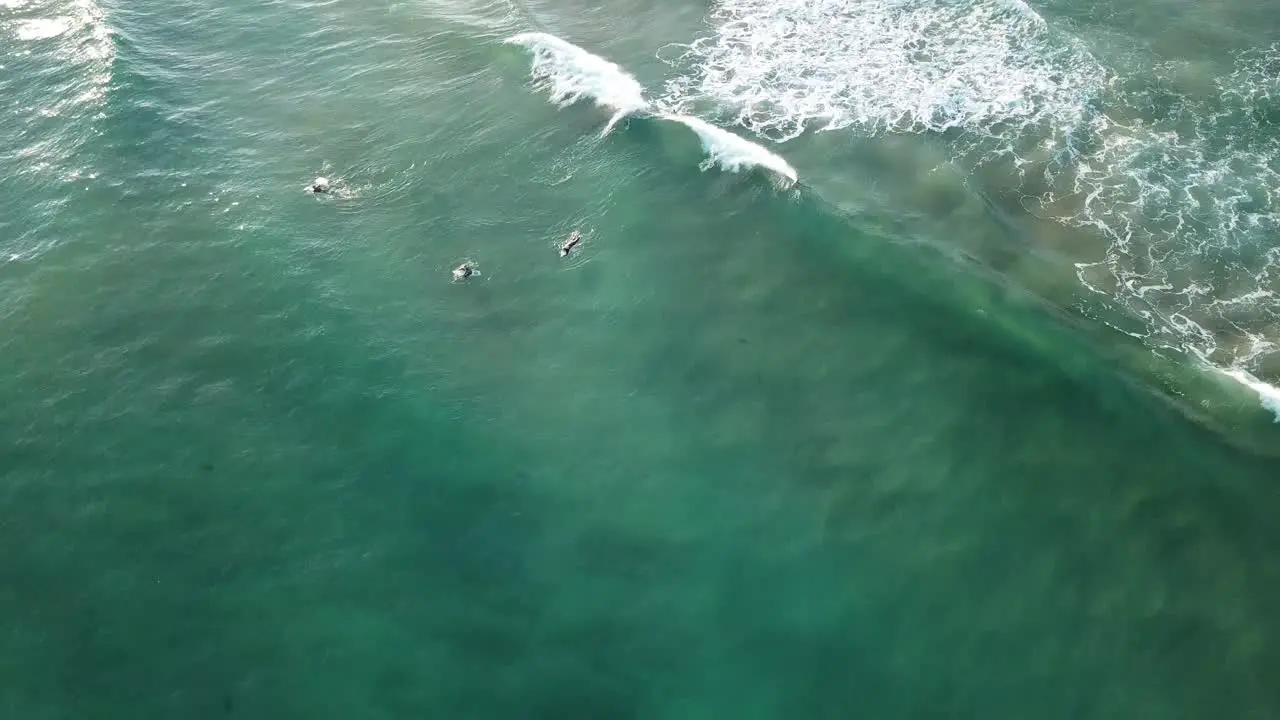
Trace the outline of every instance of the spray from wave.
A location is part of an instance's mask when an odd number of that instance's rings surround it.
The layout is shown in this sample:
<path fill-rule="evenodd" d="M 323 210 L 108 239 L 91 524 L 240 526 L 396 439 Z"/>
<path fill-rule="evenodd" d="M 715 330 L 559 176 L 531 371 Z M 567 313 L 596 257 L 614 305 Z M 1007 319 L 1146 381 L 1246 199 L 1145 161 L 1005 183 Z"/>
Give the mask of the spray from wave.
<path fill-rule="evenodd" d="M 697 118 L 687 116 L 662 114 L 658 117 L 681 124 L 693 130 L 698 136 L 708 157 L 700 166 L 704 171 L 714 165 L 730 172 L 738 172 L 744 169 L 757 167 L 773 173 L 787 185 L 797 182 L 797 172 L 786 160 L 757 144 Z"/>
<path fill-rule="evenodd" d="M 1272 241 L 1280 224 L 1280 44 L 1244 54 L 1233 73 L 1217 79 L 1212 94 L 1179 91 L 1178 68 L 1155 60 L 1108 69 L 1077 39 L 1057 29 L 1020 0 L 721 0 L 711 11 L 712 32 L 666 60 L 681 70 L 656 103 L 676 113 L 711 103 L 732 122 L 763 136 L 786 142 L 808 131 L 848 130 L 868 135 L 922 133 L 942 138 L 953 160 L 1020 202 L 1034 216 L 1105 240 L 1102 256 L 1084 254 L 1097 243 L 1080 242 L 1069 260 L 1075 264 L 1083 296 L 1096 297 L 1138 323 L 1133 334 L 1158 351 L 1169 350 L 1194 358 L 1257 391 L 1266 406 L 1280 408 L 1280 393 L 1256 377 L 1280 377 L 1280 251 Z"/>
<path fill-rule="evenodd" d="M 628 115 L 647 109 L 649 104 L 644 97 L 643 88 L 636 79 L 617 65 L 553 35 L 539 32 L 519 34 L 507 39 L 506 43 L 523 46 L 533 53 L 531 73 L 536 86 L 549 92 L 551 101 L 561 107 L 569 106 L 585 98 L 591 98 L 597 105 L 615 111 L 601 134 L 608 134 L 619 121 Z"/>
<path fill-rule="evenodd" d="M 606 136 L 622 117 L 638 113 L 651 114 L 650 105 L 644 98 L 643 88 L 634 78 L 617 65 L 553 35 L 535 32 L 515 35 L 504 42 L 523 46 L 533 51 L 532 74 L 536 85 L 549 91 L 553 103 L 565 108 L 585 97 L 594 99 L 597 105 L 614 110 L 614 114 L 601 134 Z M 704 171 L 713 166 L 735 173 L 750 168 L 759 168 L 773 174 L 786 186 L 796 183 L 797 173 L 787 161 L 758 144 L 692 116 L 659 113 L 654 116 L 687 127 L 698 136 L 708 158 L 699 165 Z"/>

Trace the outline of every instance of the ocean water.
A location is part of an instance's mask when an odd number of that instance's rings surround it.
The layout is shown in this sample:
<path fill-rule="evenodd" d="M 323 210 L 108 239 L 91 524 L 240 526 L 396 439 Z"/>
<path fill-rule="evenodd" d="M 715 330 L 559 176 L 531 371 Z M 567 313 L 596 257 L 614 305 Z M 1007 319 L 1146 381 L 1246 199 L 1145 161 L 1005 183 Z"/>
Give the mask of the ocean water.
<path fill-rule="evenodd" d="M 489 2 L 0 0 L 0 693 L 0 719 L 215 718 L 1272 718 L 1280 716 L 1280 560 L 1280 425 L 1277 222 L 1280 218 L 1280 16 L 1258 0 L 1195 4 L 1171 0 L 720 0 L 704 3 Z M 585 241 L 565 260 L 556 248 L 576 228 Z M 455 284 L 448 272 L 465 260 L 480 274 Z M 321 174 L 335 183 L 328 196 L 303 192 Z"/>

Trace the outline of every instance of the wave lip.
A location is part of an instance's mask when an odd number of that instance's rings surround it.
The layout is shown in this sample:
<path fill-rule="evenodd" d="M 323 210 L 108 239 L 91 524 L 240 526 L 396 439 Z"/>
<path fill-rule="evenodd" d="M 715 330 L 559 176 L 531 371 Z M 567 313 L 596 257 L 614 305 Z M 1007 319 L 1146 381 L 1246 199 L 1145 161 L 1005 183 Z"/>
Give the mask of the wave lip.
<path fill-rule="evenodd" d="M 526 32 L 507 38 L 504 43 L 523 46 L 534 54 L 530 71 L 536 86 L 549 92 L 551 101 L 560 107 L 566 107 L 586 98 L 592 99 L 598 107 L 604 107 L 616 111 L 601 134 L 607 134 L 619 120 L 630 114 L 648 109 L 649 103 L 644 97 L 644 90 L 638 81 L 618 65 L 551 34 L 539 32 Z"/>
<path fill-rule="evenodd" d="M 695 117 L 671 114 L 661 114 L 656 117 L 684 125 L 696 133 L 709 157 L 699 166 L 704 170 L 715 164 L 728 172 L 738 172 L 744 168 L 758 167 L 773 173 L 789 185 L 795 183 L 798 178 L 797 172 L 786 160 L 758 144 Z"/>

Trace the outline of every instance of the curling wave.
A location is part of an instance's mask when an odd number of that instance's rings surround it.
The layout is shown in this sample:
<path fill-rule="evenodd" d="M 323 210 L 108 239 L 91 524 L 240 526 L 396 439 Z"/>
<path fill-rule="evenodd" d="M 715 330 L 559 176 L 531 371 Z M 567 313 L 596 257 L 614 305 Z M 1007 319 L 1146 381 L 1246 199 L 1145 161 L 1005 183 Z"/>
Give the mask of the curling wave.
<path fill-rule="evenodd" d="M 553 35 L 540 32 L 529 32 L 510 37 L 504 42 L 528 48 L 533 54 L 531 73 L 536 86 L 549 92 L 551 101 L 564 108 L 586 98 L 593 100 L 597 106 L 612 109 L 614 113 L 602 133 L 607 134 L 623 117 L 649 108 L 642 87 L 636 79 L 617 65 Z"/>
<path fill-rule="evenodd" d="M 738 172 L 747 168 L 760 168 L 772 173 L 787 186 L 797 181 L 797 172 L 786 160 L 758 144 L 697 118 L 689 116 L 661 114 L 657 117 L 687 126 L 698 136 L 708 156 L 700 167 L 705 170 L 715 165 L 729 172 Z"/>

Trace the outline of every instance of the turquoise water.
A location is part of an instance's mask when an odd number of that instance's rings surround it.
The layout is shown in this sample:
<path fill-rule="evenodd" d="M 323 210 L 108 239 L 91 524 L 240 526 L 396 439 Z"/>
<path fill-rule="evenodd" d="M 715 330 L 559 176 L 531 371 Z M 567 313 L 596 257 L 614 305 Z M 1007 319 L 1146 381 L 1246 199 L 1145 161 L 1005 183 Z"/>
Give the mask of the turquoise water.
<path fill-rule="evenodd" d="M 1265 398 L 1224 373 L 1272 380 L 1271 287 L 1274 13 L 1259 5 L 819 3 L 775 4 L 233 3 L 0 0 L 0 257 L 0 500 L 0 718 L 1271 718 L 1280 714 L 1277 596 L 1280 447 Z M 614 108 L 556 104 L 530 83 L 531 51 L 500 41 L 519 32 L 550 32 L 632 73 L 648 105 L 601 136 Z M 756 167 L 727 173 L 689 129 L 652 113 L 690 113 L 766 147 L 798 172 L 794 185 Z M 735 27 L 758 34 L 749 58 L 721 40 Z M 878 30 L 827 47 L 845 22 Z M 565 261 L 555 251 L 575 227 L 587 238 Z M 336 179 L 331 196 L 302 192 L 317 174 Z M 448 271 L 467 259 L 481 275 L 453 284 Z"/>

